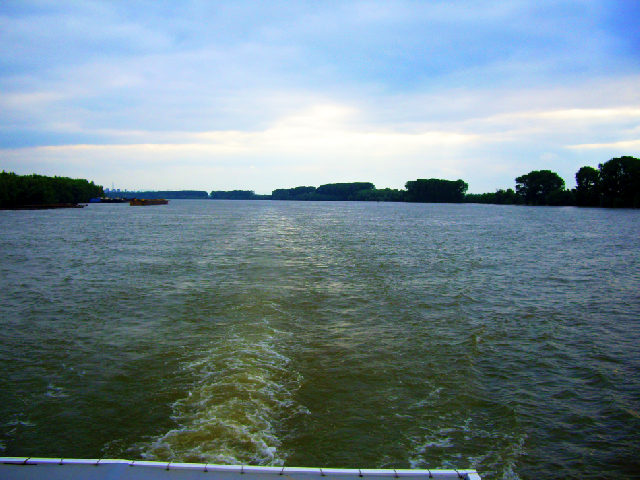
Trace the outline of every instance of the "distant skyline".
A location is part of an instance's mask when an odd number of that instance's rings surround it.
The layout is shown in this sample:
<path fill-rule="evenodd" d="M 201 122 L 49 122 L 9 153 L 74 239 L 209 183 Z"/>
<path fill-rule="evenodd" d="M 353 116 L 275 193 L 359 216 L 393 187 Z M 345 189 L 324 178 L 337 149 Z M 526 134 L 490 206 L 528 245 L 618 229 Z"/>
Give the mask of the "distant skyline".
<path fill-rule="evenodd" d="M 84 178 L 104 186 L 130 190 L 252 190 L 262 195 L 278 188 L 356 181 L 372 182 L 379 188 L 403 188 L 406 181 L 422 178 L 464 179 L 473 194 L 515 187 L 514 177 L 543 168 L 557 172 L 571 189 L 576 171 L 584 165 L 596 166 L 614 157 L 640 154 L 640 2 L 592 0 L 550 1 L 278 1 L 160 1 L 3 1 L 0 5 L 0 169 L 23 175 L 33 173 Z"/>

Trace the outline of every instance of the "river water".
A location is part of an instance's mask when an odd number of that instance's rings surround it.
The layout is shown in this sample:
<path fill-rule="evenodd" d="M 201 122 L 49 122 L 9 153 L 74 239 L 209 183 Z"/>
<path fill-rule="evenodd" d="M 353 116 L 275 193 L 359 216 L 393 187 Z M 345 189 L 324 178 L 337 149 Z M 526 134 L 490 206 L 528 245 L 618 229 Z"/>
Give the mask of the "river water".
<path fill-rule="evenodd" d="M 640 471 L 640 211 L 515 206 L 247 201 L 171 201 L 167 206 L 90 205 L 82 210 L 0 211 L 0 456 L 95 457 L 222 463 L 357 468 L 476 468 L 484 478 L 632 478 Z"/>

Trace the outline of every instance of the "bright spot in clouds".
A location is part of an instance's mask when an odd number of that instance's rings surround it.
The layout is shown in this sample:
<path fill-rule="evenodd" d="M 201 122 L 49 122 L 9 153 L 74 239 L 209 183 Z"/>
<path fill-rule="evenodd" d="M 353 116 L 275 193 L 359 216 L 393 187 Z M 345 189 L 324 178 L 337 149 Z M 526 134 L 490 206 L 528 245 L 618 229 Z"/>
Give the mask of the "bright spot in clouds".
<path fill-rule="evenodd" d="M 3 2 L 0 8 L 0 155 L 3 170 L 85 178 L 109 188 L 144 189 L 252 190 L 269 194 L 273 189 L 345 181 L 371 181 L 379 188 L 403 188 L 405 181 L 431 177 L 467 180 L 471 193 L 513 187 L 515 177 L 536 169 L 555 170 L 572 187 L 577 169 L 623 155 L 640 156 L 640 66 L 637 47 L 640 34 L 629 18 L 640 18 L 637 2 L 593 0 L 584 2 L 526 1 L 461 1 L 293 2 L 237 2 Z"/>

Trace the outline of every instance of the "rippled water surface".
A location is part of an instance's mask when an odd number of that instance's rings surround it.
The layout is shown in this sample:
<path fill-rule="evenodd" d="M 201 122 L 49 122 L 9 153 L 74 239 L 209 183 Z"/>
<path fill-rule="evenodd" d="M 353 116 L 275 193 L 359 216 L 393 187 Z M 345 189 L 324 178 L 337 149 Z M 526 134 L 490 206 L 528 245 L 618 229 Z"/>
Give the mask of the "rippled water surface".
<path fill-rule="evenodd" d="M 166 206 L 91 205 L 79 210 L 0 212 L 0 455 L 13 456 L 144 458 L 204 462 L 358 468 L 477 468 L 484 478 L 634 477 L 640 467 L 640 211 L 464 205 L 199 201 L 172 201 Z"/>

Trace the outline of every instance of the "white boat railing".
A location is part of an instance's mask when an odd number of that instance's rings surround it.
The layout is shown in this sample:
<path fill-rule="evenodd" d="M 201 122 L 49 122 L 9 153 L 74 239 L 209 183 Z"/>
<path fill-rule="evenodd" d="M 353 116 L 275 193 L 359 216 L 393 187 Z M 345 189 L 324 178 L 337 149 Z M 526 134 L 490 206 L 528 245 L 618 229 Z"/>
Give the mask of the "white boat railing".
<path fill-rule="evenodd" d="M 240 480 L 239 475 L 251 475 L 246 480 L 279 480 L 280 475 L 289 480 L 371 480 L 393 479 L 412 480 L 481 480 L 476 470 L 434 469 L 352 469 L 250 466 L 240 465 L 217 465 L 211 464 L 123 460 L 115 459 L 64 459 L 21 457 L 0 457 L 0 479 L 5 480 L 138 480 L 172 479 L 181 480 L 198 480 L 202 479 L 217 480 Z"/>

